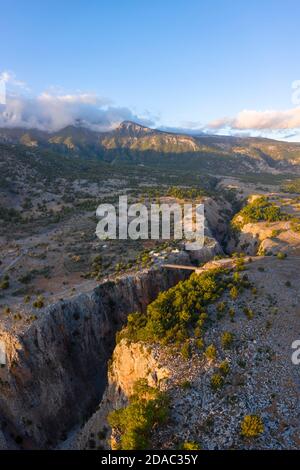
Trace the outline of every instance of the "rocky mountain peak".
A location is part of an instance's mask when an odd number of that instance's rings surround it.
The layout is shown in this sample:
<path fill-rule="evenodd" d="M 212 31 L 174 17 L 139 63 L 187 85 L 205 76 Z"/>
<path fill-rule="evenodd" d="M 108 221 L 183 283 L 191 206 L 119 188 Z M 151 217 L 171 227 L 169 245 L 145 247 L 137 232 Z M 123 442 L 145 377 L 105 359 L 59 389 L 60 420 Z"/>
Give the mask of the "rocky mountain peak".
<path fill-rule="evenodd" d="M 124 135 L 129 135 L 133 137 L 137 137 L 143 135 L 156 132 L 152 129 L 137 123 L 130 121 L 124 121 L 117 127 L 116 132 L 120 133 Z"/>

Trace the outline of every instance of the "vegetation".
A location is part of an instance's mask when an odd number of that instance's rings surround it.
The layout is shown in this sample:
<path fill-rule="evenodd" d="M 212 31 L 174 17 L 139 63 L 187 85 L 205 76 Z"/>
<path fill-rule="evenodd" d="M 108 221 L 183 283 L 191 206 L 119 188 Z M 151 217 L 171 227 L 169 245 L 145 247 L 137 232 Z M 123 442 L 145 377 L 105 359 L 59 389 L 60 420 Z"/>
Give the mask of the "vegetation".
<path fill-rule="evenodd" d="M 203 188 L 185 188 L 173 186 L 169 188 L 167 192 L 167 196 L 171 196 L 176 198 L 179 199 L 184 199 L 182 200 L 190 199 L 192 200 L 203 197 L 206 194 Z"/>
<path fill-rule="evenodd" d="M 201 450 L 201 446 L 196 442 L 192 441 L 186 441 L 182 444 L 181 449 L 182 450 Z"/>
<path fill-rule="evenodd" d="M 123 337 L 135 341 L 141 340 L 166 344 L 174 342 L 181 343 L 193 335 L 195 327 L 203 329 L 207 316 L 205 309 L 209 303 L 213 302 L 219 298 L 230 281 L 230 279 L 224 277 L 224 270 L 220 269 L 215 269 L 204 273 L 200 275 L 193 273 L 188 280 L 180 282 L 174 287 L 165 292 L 161 292 L 155 301 L 148 305 L 146 314 L 140 313 L 134 313 L 128 316 L 128 320 L 127 327 L 119 334 L 117 339 L 119 340 Z"/>
<path fill-rule="evenodd" d="M 0 206 L 0 220 L 2 220 L 5 222 L 20 222 L 22 219 L 21 213 L 18 211 L 12 208 L 7 208 L 3 206 Z"/>
<path fill-rule="evenodd" d="M 264 432 L 264 425 L 262 420 L 260 416 L 254 415 L 246 415 L 243 419 L 242 423 L 241 424 L 241 435 L 248 438 L 253 438 L 257 437 Z"/>
<path fill-rule="evenodd" d="M 219 370 L 220 372 L 223 376 L 227 376 L 230 370 L 230 366 L 228 361 L 226 360 L 225 360 L 221 362 L 219 366 Z"/>
<path fill-rule="evenodd" d="M 233 286 L 230 290 L 230 297 L 234 300 L 236 300 L 239 294 L 238 288 L 235 286 Z"/>
<path fill-rule="evenodd" d="M 191 356 L 191 346 L 189 340 L 186 340 L 183 345 L 181 349 L 181 354 L 184 359 L 188 360 Z"/>
<path fill-rule="evenodd" d="M 229 349 L 232 345 L 234 340 L 234 336 L 233 333 L 226 331 L 222 333 L 221 338 L 221 344 L 224 349 Z"/>
<path fill-rule="evenodd" d="M 254 316 L 254 313 L 252 309 L 248 307 L 245 307 L 243 310 L 246 316 L 249 320 L 252 320 Z"/>
<path fill-rule="evenodd" d="M 282 213 L 279 207 L 272 203 L 264 196 L 256 199 L 252 202 L 243 207 L 239 213 L 233 218 L 232 225 L 234 229 L 240 229 L 244 225 L 248 223 L 253 223 L 262 221 L 273 222 L 284 220 L 286 220 L 289 218 L 287 214 Z"/>
<path fill-rule="evenodd" d="M 213 390 L 217 390 L 221 388 L 223 386 L 224 382 L 224 377 L 219 373 L 214 373 L 211 378 L 211 379 L 210 383 Z"/>
<path fill-rule="evenodd" d="M 167 419 L 169 411 L 168 404 L 168 398 L 166 394 L 161 392 L 156 389 L 149 386 L 145 380 L 139 380 L 135 385 L 133 394 L 130 399 L 129 405 L 123 408 L 111 412 L 108 417 L 108 422 L 119 434 L 120 438 L 117 447 L 120 450 L 140 450 L 149 448 L 149 444 L 152 430 L 155 425 L 163 423 Z"/>
<path fill-rule="evenodd" d="M 282 185 L 282 189 L 284 192 L 291 193 L 300 193 L 300 178 L 298 178 L 290 182 L 287 182 Z"/>
<path fill-rule="evenodd" d="M 211 360 L 215 360 L 217 355 L 217 351 L 215 346 L 212 344 L 211 344 L 206 348 L 205 353 L 205 355 L 207 359 Z"/>
<path fill-rule="evenodd" d="M 4 278 L 4 279 L 0 281 L 0 289 L 5 290 L 9 288 L 9 280 Z"/>
<path fill-rule="evenodd" d="M 43 296 L 39 295 L 35 301 L 33 303 L 33 307 L 35 308 L 39 308 L 37 309 L 43 308 L 45 304 L 45 300 Z"/>

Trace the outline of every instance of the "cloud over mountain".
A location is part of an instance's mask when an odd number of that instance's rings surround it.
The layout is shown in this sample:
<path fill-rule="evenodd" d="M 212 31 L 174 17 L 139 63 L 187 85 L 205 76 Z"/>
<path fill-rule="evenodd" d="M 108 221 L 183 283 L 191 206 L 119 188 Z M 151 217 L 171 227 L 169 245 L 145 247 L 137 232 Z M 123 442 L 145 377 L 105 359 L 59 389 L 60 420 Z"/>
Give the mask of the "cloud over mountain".
<path fill-rule="evenodd" d="M 277 131 L 300 128 L 300 107 L 296 107 L 290 109 L 279 111 L 281 110 L 268 110 L 264 111 L 244 110 L 237 114 L 237 116 L 232 118 L 228 117 L 222 118 L 209 123 L 208 127 L 215 130 L 220 129 L 229 128 L 233 130 L 246 130 Z"/>
<path fill-rule="evenodd" d="M 121 122 L 125 120 L 132 120 L 145 125 L 151 125 L 154 123 L 150 119 L 141 117 L 132 112 L 129 108 L 116 106 L 109 100 L 92 93 L 79 93 L 69 94 L 58 92 L 54 90 L 44 92 L 36 96 L 32 95 L 24 83 L 16 80 L 13 74 L 4 71 L 0 76 L 0 80 L 6 83 L 6 104 L 0 105 L 0 127 L 14 127 L 35 128 L 48 131 L 55 131 L 69 125 L 74 125 L 79 123 L 94 130 L 102 131 L 111 129 L 115 127 Z"/>

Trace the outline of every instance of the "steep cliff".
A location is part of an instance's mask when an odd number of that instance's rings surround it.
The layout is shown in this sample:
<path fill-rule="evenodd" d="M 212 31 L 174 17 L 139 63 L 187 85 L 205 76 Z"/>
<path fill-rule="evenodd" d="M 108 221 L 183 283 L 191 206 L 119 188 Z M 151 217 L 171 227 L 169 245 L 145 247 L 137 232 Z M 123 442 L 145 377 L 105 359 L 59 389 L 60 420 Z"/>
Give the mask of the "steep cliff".
<path fill-rule="evenodd" d="M 115 334 L 124 322 L 129 312 L 145 310 L 147 304 L 157 296 L 159 292 L 175 284 L 189 273 L 185 272 L 151 269 L 134 275 L 122 277 L 115 281 L 102 283 L 89 295 L 82 294 L 67 301 L 62 301 L 45 309 L 43 317 L 33 323 L 25 330 L 15 334 L 5 331 L 0 332 L 0 338 L 6 344 L 7 364 L 1 369 L 0 396 L 1 419 L 5 426 L 4 431 L 13 435 L 17 442 L 27 448 L 38 448 L 51 447 L 67 437 L 67 433 L 74 427 L 84 422 L 93 411 L 100 400 L 107 381 L 107 363 L 114 348 Z"/>

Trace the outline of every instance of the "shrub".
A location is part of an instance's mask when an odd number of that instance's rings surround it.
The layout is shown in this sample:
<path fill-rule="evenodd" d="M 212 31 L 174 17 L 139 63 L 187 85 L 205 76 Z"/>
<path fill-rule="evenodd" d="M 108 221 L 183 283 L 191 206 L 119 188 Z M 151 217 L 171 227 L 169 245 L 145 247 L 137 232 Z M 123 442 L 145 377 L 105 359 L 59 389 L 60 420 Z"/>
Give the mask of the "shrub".
<path fill-rule="evenodd" d="M 236 274 L 238 274 L 238 272 L 246 270 L 245 269 L 245 262 L 243 258 L 238 258 L 236 262 Z"/>
<path fill-rule="evenodd" d="M 195 338 L 201 338 L 203 334 L 203 331 L 202 330 L 199 326 L 195 328 L 194 333 Z"/>
<path fill-rule="evenodd" d="M 180 385 L 182 389 L 189 389 L 191 388 L 191 384 L 189 380 L 184 380 Z"/>
<path fill-rule="evenodd" d="M 222 375 L 218 373 L 214 373 L 211 378 L 210 385 L 211 383 L 211 387 L 213 390 L 217 390 L 219 389 L 223 386 L 224 382 L 224 379 Z"/>
<path fill-rule="evenodd" d="M 253 438 L 257 437 L 264 432 L 264 425 L 262 420 L 260 416 L 254 415 L 246 415 L 243 419 L 242 423 L 241 424 L 241 435 L 248 438 Z"/>
<path fill-rule="evenodd" d="M 191 347 L 189 342 L 187 339 L 183 345 L 180 352 L 181 352 L 182 357 L 186 360 L 188 360 L 191 356 Z"/>
<path fill-rule="evenodd" d="M 1 281 L 0 286 L 1 289 L 5 290 L 9 288 L 9 280 L 7 279 L 5 279 Z"/>
<path fill-rule="evenodd" d="M 220 373 L 224 376 L 227 376 L 229 372 L 230 368 L 229 362 L 226 360 L 225 360 L 221 362 L 219 366 Z"/>
<path fill-rule="evenodd" d="M 123 408 L 110 412 L 108 416 L 108 421 L 111 427 L 116 429 L 120 435 L 120 441 L 118 447 L 121 450 L 140 450 L 149 448 L 149 441 L 153 427 L 158 424 L 162 423 L 166 420 L 169 411 L 167 395 L 149 386 L 145 380 L 139 380 L 134 387 L 134 392 L 129 401 L 129 405 Z"/>
<path fill-rule="evenodd" d="M 235 313 L 235 312 L 234 308 L 230 308 L 229 310 L 229 314 L 231 321 L 234 321 Z"/>
<path fill-rule="evenodd" d="M 230 289 L 230 297 L 234 300 L 236 300 L 238 296 L 239 293 L 237 288 L 238 287 L 234 286 Z"/>
<path fill-rule="evenodd" d="M 234 337 L 233 333 L 226 331 L 222 333 L 221 338 L 221 342 L 222 346 L 224 349 L 228 349 L 232 346 L 234 338 Z"/>
<path fill-rule="evenodd" d="M 204 340 L 202 338 L 198 338 L 196 341 L 196 345 L 199 350 L 203 350 L 204 348 Z"/>
<path fill-rule="evenodd" d="M 41 296 L 38 296 L 36 300 L 33 303 L 33 307 L 35 308 L 39 308 L 39 309 L 44 307 L 45 301 L 44 302 L 44 297 L 40 295 Z"/>
<path fill-rule="evenodd" d="M 217 306 L 217 310 L 218 312 L 223 313 L 225 311 L 226 307 L 226 303 L 224 302 L 220 302 Z"/>
<path fill-rule="evenodd" d="M 247 307 L 246 306 L 243 310 L 246 316 L 249 320 L 253 319 L 254 315 L 254 314 L 253 310 Z"/>
<path fill-rule="evenodd" d="M 284 260 L 287 256 L 286 254 L 282 252 L 278 252 L 277 254 L 277 258 L 280 260 Z"/>
<path fill-rule="evenodd" d="M 206 348 L 205 353 L 205 355 L 207 359 L 211 360 L 215 360 L 217 355 L 217 351 L 215 346 L 212 344 L 211 344 Z"/>
<path fill-rule="evenodd" d="M 193 441 L 186 441 L 182 444 L 181 449 L 182 450 L 201 450 L 201 446 L 197 443 Z"/>

